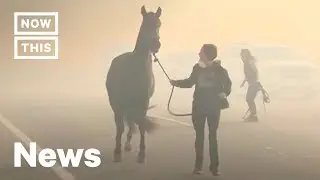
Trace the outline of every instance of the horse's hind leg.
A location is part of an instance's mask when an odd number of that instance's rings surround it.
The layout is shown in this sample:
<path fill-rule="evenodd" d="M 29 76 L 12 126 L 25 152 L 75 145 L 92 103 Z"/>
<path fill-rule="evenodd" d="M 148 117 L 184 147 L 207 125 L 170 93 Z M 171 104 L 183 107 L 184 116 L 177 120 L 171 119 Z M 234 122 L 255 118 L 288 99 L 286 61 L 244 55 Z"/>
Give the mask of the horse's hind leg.
<path fill-rule="evenodd" d="M 126 121 L 128 126 L 127 140 L 126 141 L 125 146 L 124 148 L 126 152 L 130 152 L 132 150 L 131 139 L 132 141 L 132 136 L 135 131 L 135 126 L 133 121 Z"/>
<path fill-rule="evenodd" d="M 144 120 L 142 120 L 142 122 L 141 120 L 139 124 L 140 138 L 140 147 L 137 159 L 138 164 L 139 163 L 145 163 L 146 155 L 146 149 L 145 138 L 145 134 L 146 130 Z"/>
<path fill-rule="evenodd" d="M 121 162 L 122 160 L 121 147 L 121 143 L 122 135 L 124 131 L 124 123 L 122 114 L 116 113 L 115 114 L 116 131 L 116 139 L 115 137 L 116 142 L 116 146 L 114 150 L 114 162 Z"/>

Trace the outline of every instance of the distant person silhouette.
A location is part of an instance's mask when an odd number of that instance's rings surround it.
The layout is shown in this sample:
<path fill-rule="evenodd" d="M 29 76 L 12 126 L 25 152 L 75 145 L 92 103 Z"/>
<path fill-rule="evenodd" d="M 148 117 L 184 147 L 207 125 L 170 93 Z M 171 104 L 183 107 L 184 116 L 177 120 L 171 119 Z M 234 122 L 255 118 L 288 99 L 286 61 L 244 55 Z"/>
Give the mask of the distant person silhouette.
<path fill-rule="evenodd" d="M 256 107 L 255 100 L 257 93 L 261 90 L 261 86 L 259 80 L 259 74 L 258 70 L 256 66 L 256 60 L 254 56 L 253 57 L 249 49 L 242 49 L 240 55 L 243 62 L 244 68 L 244 72 L 245 78 L 242 83 L 240 87 L 244 86 L 246 82 L 248 83 L 248 87 L 246 97 L 246 102 L 247 102 L 250 114 L 249 116 L 245 118 L 246 123 L 247 122 L 257 122 L 258 120 Z"/>
<path fill-rule="evenodd" d="M 232 84 L 228 74 L 228 71 L 221 66 L 221 62 L 219 60 L 215 60 L 217 56 L 217 49 L 215 45 L 211 44 L 204 44 L 199 53 L 199 57 L 200 59 L 197 64 L 193 66 L 192 72 L 189 78 L 181 80 L 171 80 L 171 85 L 182 88 L 192 88 L 195 84 L 195 90 L 193 95 L 192 110 L 192 121 L 196 133 L 195 148 L 196 156 L 195 165 L 193 173 L 198 175 L 202 173 L 204 153 L 204 131 L 206 120 L 209 127 L 209 141 L 210 161 L 210 165 L 209 169 L 215 177 L 220 174 L 219 169 L 218 142 L 217 144 L 217 130 L 219 125 L 221 108 L 222 109 L 228 108 L 227 96 L 229 96 L 231 92 L 231 86 Z"/>

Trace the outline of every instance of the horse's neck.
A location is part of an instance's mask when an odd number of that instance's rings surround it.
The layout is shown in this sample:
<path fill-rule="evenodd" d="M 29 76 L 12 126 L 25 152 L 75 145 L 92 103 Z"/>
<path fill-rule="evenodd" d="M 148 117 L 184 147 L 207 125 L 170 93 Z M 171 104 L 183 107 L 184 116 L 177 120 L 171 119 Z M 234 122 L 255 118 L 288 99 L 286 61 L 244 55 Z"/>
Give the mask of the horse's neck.
<path fill-rule="evenodd" d="M 144 59 L 149 57 L 150 53 L 150 47 L 148 47 L 148 43 L 146 43 L 147 39 L 148 39 L 146 35 L 148 34 L 142 24 L 139 31 L 135 46 L 133 51 L 136 57 Z"/>
<path fill-rule="evenodd" d="M 133 56 L 134 56 L 133 60 L 135 61 L 135 65 L 139 66 L 137 68 L 141 70 L 145 76 L 146 79 L 144 80 L 147 80 L 148 94 L 148 96 L 150 99 L 154 92 L 154 87 L 155 87 L 153 70 L 152 65 L 152 56 L 150 52 L 141 54 L 142 53 L 133 52 Z M 143 77 L 142 79 L 144 79 Z"/>
<path fill-rule="evenodd" d="M 153 71 L 152 66 L 152 57 L 151 53 L 149 53 L 147 59 L 146 63 L 147 71 L 149 75 L 149 77 L 152 76 Z"/>
<path fill-rule="evenodd" d="M 134 61 L 136 61 L 137 65 L 146 67 L 148 71 L 152 71 L 152 56 L 150 52 L 146 52 L 140 53 L 142 52 L 135 52 L 134 50 L 133 54 L 134 58 Z"/>
<path fill-rule="evenodd" d="M 150 50 L 149 46 L 148 48 L 145 42 L 146 37 L 145 36 L 146 33 L 144 29 L 143 25 L 141 25 L 137 39 L 135 47 L 133 53 L 135 57 L 135 61 L 139 61 L 139 63 L 136 63 L 145 67 L 146 67 L 147 72 L 149 76 L 149 77 L 153 76 L 152 71 L 152 56 Z"/>

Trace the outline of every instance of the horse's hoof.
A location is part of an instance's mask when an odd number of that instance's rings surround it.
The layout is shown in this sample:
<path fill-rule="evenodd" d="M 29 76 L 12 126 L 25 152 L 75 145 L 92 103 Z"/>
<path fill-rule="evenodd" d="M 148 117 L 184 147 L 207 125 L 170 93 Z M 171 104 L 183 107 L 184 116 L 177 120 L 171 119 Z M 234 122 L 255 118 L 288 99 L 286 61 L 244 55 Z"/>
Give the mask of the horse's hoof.
<path fill-rule="evenodd" d="M 142 164 L 144 164 L 146 161 L 146 157 L 144 153 L 139 153 L 137 157 L 137 163 Z"/>
<path fill-rule="evenodd" d="M 113 161 L 116 162 L 121 162 L 122 161 L 122 157 L 121 153 L 114 153 L 114 157 Z"/>
<path fill-rule="evenodd" d="M 126 152 L 131 152 L 132 150 L 132 145 L 130 143 L 126 143 L 124 149 Z"/>

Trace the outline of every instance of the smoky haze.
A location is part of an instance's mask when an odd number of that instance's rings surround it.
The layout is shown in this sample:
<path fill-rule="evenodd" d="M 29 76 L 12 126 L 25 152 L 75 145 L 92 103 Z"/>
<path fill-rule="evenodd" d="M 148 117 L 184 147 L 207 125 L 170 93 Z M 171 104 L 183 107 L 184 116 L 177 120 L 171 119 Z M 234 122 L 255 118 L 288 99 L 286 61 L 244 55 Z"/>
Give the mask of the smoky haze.
<path fill-rule="evenodd" d="M 297 1 L 287 8 L 287 14 L 279 15 L 276 20 L 271 13 L 267 16 L 264 12 L 271 12 L 279 13 L 279 8 L 288 5 L 271 1 L 262 5 L 248 0 L 240 4 L 236 3 L 232 8 L 224 3 L 205 1 L 190 2 L 150 1 L 146 2 L 126 1 L 59 1 L 10 1 L 1 1 L 1 48 L 1 80 L 5 85 L 2 91 L 8 97 L 27 97 L 34 98 L 38 97 L 53 98 L 57 96 L 72 98 L 79 97 L 96 97 L 101 98 L 105 97 L 104 82 L 109 64 L 113 57 L 125 51 L 129 51 L 133 49 L 141 21 L 140 9 L 141 5 L 146 4 L 148 10 L 155 10 L 159 5 L 165 10 L 161 19 L 163 23 L 160 31 L 161 39 L 163 45 L 159 57 L 168 70 L 176 68 L 180 71 L 170 71 L 171 77 L 186 75 L 197 58 L 198 50 L 202 43 L 207 42 L 217 43 L 220 52 L 224 52 L 227 56 L 221 60 L 229 64 L 235 62 L 235 66 L 240 68 L 241 64 L 238 58 L 238 52 L 226 52 L 234 43 L 246 41 L 254 46 L 258 44 L 275 44 L 276 48 L 260 49 L 261 53 L 257 55 L 259 59 L 270 59 L 281 58 L 284 53 L 288 57 L 298 49 L 302 52 L 314 52 L 314 44 L 310 43 L 311 36 L 314 43 L 319 40 L 318 33 L 311 33 L 320 27 L 315 23 L 308 23 L 316 16 L 309 15 L 310 11 L 314 12 L 311 4 L 304 1 Z M 59 11 L 59 38 L 60 60 L 56 61 L 52 60 L 12 60 L 13 54 L 13 13 L 19 11 Z M 169 88 L 162 73 L 155 67 L 157 82 L 157 92 Z M 307 57 L 292 57 L 302 61 L 314 61 L 314 57 L 318 57 L 315 52 Z M 309 8 L 307 13 L 295 13 L 299 3 Z M 206 9 L 207 13 L 196 13 L 206 8 L 205 4 L 213 5 L 220 10 Z M 278 44 L 285 44 L 292 47 L 288 53 L 286 49 L 277 48 Z M 234 16 L 240 12 L 243 17 L 239 23 L 235 23 Z M 259 23 L 265 24 L 269 28 L 258 29 Z M 255 19 L 247 14 L 255 14 Z M 212 21 L 208 22 L 208 16 L 212 17 Z M 286 19 L 286 24 L 280 24 Z M 235 87 L 239 81 L 234 81 Z M 282 36 L 286 31 L 286 37 Z M 271 35 L 273 40 L 268 39 Z M 158 92 L 156 97 L 161 96 Z M 295 19 L 295 23 L 290 22 Z M 288 18 L 289 13 L 292 17 Z"/>
<path fill-rule="evenodd" d="M 289 7 L 285 4 L 270 1 L 261 5 L 249 0 L 233 6 L 222 3 L 207 1 L 188 2 L 150 1 L 146 2 L 126 1 L 98 1 L 89 3 L 88 1 L 27 1 L 14 1 L 2 1 L 1 10 L 1 81 L 3 85 L 1 89 L 1 96 L 5 99 L 53 100 L 66 99 L 72 100 L 91 99 L 107 100 L 105 88 L 105 78 L 112 59 L 121 53 L 133 50 L 142 18 L 140 12 L 140 8 L 143 4 L 147 4 L 147 10 L 154 10 L 159 6 L 163 8 L 162 25 L 160 32 L 162 47 L 158 56 L 161 62 L 172 78 L 186 78 L 190 73 L 192 66 L 198 61 L 198 52 L 201 44 L 210 42 L 218 45 L 219 51 L 219 58 L 224 66 L 228 69 L 233 82 L 233 92 L 230 97 L 233 107 L 240 106 L 244 108 L 244 98 L 245 90 L 238 87 L 242 79 L 242 63 L 239 56 L 240 49 L 244 47 L 251 49 L 258 62 L 262 81 L 268 89 L 275 107 L 279 108 L 288 103 L 306 109 L 311 107 L 296 102 L 309 102 L 316 103 L 319 95 L 319 82 L 318 56 L 315 46 L 320 39 L 316 30 L 320 27 L 315 23 L 309 23 L 315 17 L 309 13 L 314 12 L 312 6 L 304 1 L 297 1 Z M 59 60 L 13 60 L 13 13 L 20 11 L 59 11 Z M 156 92 L 152 100 L 154 104 L 165 106 L 170 90 L 169 83 L 158 65 L 154 64 L 154 70 L 156 78 Z M 175 91 L 173 106 L 183 111 L 190 110 L 189 103 L 179 104 L 180 100 L 187 100 L 191 101 L 192 89 L 180 89 Z M 307 13 L 296 12 L 298 5 L 309 8 Z M 208 9 L 204 4 L 220 6 L 219 10 Z M 279 8 L 286 6 L 287 14 L 280 14 Z M 235 18 L 240 12 L 242 18 L 237 24 Z M 275 14 L 271 15 L 271 11 L 279 14 L 275 20 Z M 268 27 L 260 29 L 261 23 Z M 212 21 L 208 21 L 208 17 L 212 17 Z"/>
<path fill-rule="evenodd" d="M 64 148 L 94 146 L 112 155 L 114 131 L 113 115 L 109 108 L 108 99 L 105 86 L 105 80 L 112 59 L 120 54 L 133 50 L 142 19 L 140 8 L 145 4 L 147 11 L 155 11 L 160 5 L 162 9 L 160 34 L 161 48 L 157 55 L 162 65 L 172 79 L 188 78 L 193 66 L 199 60 L 198 53 L 203 43 L 215 43 L 218 48 L 218 58 L 229 72 L 233 85 L 229 100 L 231 107 L 223 112 L 222 121 L 227 123 L 222 126 L 222 162 L 225 170 L 245 168 L 246 164 L 241 161 L 259 161 L 247 167 L 266 169 L 260 163 L 273 159 L 268 166 L 272 175 L 280 175 L 272 172 L 281 171 L 283 175 L 280 180 L 294 180 L 286 177 L 291 172 L 281 169 L 279 161 L 285 159 L 283 164 L 294 167 L 290 174 L 298 172 L 302 175 L 319 167 L 319 138 L 320 72 L 319 50 L 320 38 L 319 9 L 320 1 L 310 0 L 270 0 L 266 1 L 248 0 L 225 0 L 221 1 L 207 0 L 138 0 L 0 0 L 0 84 L 0 104 L 2 108 L 0 112 L 12 119 L 22 130 L 42 144 Z M 13 12 L 59 12 L 59 60 L 13 60 Z M 159 170 L 159 176 L 170 176 L 164 180 L 170 180 L 174 175 L 163 173 L 179 170 L 186 172 L 187 164 L 193 161 L 193 131 L 167 121 L 161 121 L 164 128 L 156 135 L 148 137 L 148 148 L 150 143 L 150 159 L 154 158 L 153 164 L 145 168 L 151 170 L 149 174 L 139 173 L 141 180 Z M 244 76 L 240 52 L 241 48 L 249 48 L 256 58 L 261 81 L 271 97 L 271 103 L 266 105 L 267 113 L 263 111 L 262 96 L 259 92 L 256 102 L 263 123 L 250 126 L 228 123 L 232 122 L 242 122 L 241 116 L 248 109 L 245 101 L 246 87 L 239 88 Z M 169 117 L 166 107 L 171 87 L 166 77 L 157 63 L 153 63 L 156 88 L 150 104 L 158 105 L 151 112 Z M 172 100 L 172 110 L 179 113 L 190 113 L 191 105 L 193 89 L 180 89 L 176 88 Z M 271 150 L 271 154 L 263 154 L 267 143 L 287 150 L 293 154 L 282 159 Z M 107 157 L 106 178 L 119 179 Z M 132 164 L 128 163 L 124 171 L 119 176 L 130 176 Z M 295 157 L 309 154 L 311 158 L 304 161 Z M 245 173 L 239 169 L 240 175 L 254 175 L 251 170 Z M 191 123 L 190 119 L 183 119 L 184 123 Z M 183 136 L 178 143 L 174 138 Z M 235 161 L 242 166 L 236 168 Z M 255 155 L 261 159 L 249 158 Z M 61 104 L 62 108 L 52 106 Z M 0 157 L 11 157 L 6 154 Z M 81 174 L 88 171 L 75 172 Z M 71 106 L 64 108 L 66 104 Z"/>

